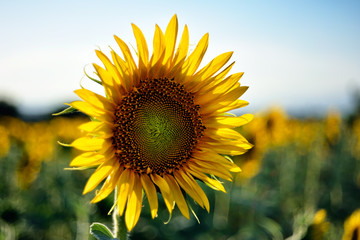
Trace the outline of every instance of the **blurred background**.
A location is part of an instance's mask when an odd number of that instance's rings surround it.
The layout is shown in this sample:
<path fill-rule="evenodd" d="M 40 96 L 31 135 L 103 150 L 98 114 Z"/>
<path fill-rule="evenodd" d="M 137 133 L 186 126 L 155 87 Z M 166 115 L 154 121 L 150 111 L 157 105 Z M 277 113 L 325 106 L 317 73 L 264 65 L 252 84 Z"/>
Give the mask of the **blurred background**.
<path fill-rule="evenodd" d="M 235 175 L 232 183 L 224 182 L 227 194 L 215 192 L 203 185 L 212 206 L 209 214 L 195 205 L 200 225 L 193 216 L 189 222 L 176 210 L 168 224 L 164 224 L 168 219 L 165 207 L 160 205 L 159 217 L 152 221 L 146 203 L 139 222 L 132 233 L 132 239 L 343 239 L 358 239 L 360 231 L 360 185 L 360 1 L 355 1 L 195 1 L 88 1 L 45 1 L 0 1 L 0 159 L 0 239 L 92 239 L 87 232 L 92 221 L 102 222 L 111 227 L 111 217 L 106 214 L 112 205 L 112 196 L 97 204 L 90 204 L 91 194 L 81 196 L 82 190 L 92 171 L 63 171 L 76 154 L 75 150 L 59 146 L 56 142 L 70 142 L 81 134 L 77 126 L 89 119 L 78 113 L 55 118 L 50 114 L 64 108 L 63 104 L 77 99 L 73 91 L 81 85 L 102 94 L 101 90 L 84 77 L 84 72 L 93 73 L 92 63 L 100 63 L 93 51 L 99 48 L 107 54 L 111 48 L 118 49 L 113 34 L 130 44 L 135 44 L 130 23 L 134 23 L 141 28 L 151 50 L 155 23 L 164 30 L 174 13 L 178 15 L 180 35 L 186 23 L 189 28 L 191 48 L 195 47 L 203 34 L 210 32 L 209 47 L 204 59 L 204 64 L 223 52 L 234 51 L 232 61 L 237 61 L 231 72 L 246 72 L 240 82 L 251 88 L 241 97 L 251 104 L 234 113 L 238 115 L 251 112 L 256 117 L 251 123 L 238 130 L 256 146 L 249 152 L 233 159 L 244 171 Z"/>

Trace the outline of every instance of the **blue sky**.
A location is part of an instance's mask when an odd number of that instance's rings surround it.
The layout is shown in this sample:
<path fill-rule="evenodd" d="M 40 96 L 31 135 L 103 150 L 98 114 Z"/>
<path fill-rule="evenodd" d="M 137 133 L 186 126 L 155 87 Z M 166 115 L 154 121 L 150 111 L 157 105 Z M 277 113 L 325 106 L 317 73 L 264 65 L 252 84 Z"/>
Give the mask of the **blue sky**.
<path fill-rule="evenodd" d="M 135 44 L 130 23 L 134 23 L 142 29 L 149 45 L 152 45 L 153 31 L 157 23 L 163 30 L 174 13 L 178 14 L 180 35 L 185 24 L 189 26 L 190 42 L 194 47 L 204 33 L 210 32 L 209 48 L 204 63 L 224 52 L 235 51 L 231 61 L 237 61 L 232 72 L 246 72 L 240 83 L 250 87 L 243 99 L 248 100 L 251 104 L 241 111 L 255 112 L 276 105 L 284 106 L 288 112 L 297 112 L 324 113 L 328 110 L 335 108 L 345 112 L 350 110 L 353 90 L 360 88 L 360 1 L 259 1 L 253 0 L 221 1 L 90 1 L 67 1 L 56 2 L 46 1 L 0 1 L 0 37 L 0 99 L 5 99 L 13 102 L 25 112 L 33 111 L 44 112 L 63 103 L 76 99 L 73 90 L 77 89 L 83 76 L 83 67 L 92 73 L 91 62 L 99 63 L 93 50 L 99 47 L 106 53 L 109 45 L 117 50 L 114 34 L 129 43 Z M 85 81 L 81 81 L 86 87 L 95 87 Z"/>

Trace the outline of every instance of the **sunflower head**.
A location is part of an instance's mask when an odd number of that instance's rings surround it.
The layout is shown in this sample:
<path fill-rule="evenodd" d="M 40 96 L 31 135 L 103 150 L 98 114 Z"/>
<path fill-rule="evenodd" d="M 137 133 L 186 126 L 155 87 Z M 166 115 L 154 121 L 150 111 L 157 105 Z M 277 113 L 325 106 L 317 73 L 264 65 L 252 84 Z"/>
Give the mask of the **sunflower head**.
<path fill-rule="evenodd" d="M 178 22 L 175 14 L 164 32 L 156 24 L 153 42 L 153 53 L 150 57 L 145 37 L 136 25 L 132 25 L 136 41 L 138 58 L 136 62 L 129 48 L 120 38 L 114 36 L 122 55 L 111 49 L 111 60 L 102 51 L 95 51 L 105 67 L 93 64 L 100 82 L 104 88 L 106 97 L 85 89 L 79 89 L 74 92 L 84 101 L 75 101 L 69 105 L 92 117 L 93 121 L 81 125 L 80 129 L 86 132 L 86 136 L 77 139 L 70 145 L 84 152 L 75 158 L 69 165 L 82 167 L 99 166 L 89 179 L 84 189 L 84 194 L 93 190 L 105 179 L 100 190 L 96 194 L 92 202 L 97 202 L 105 198 L 117 187 L 118 193 L 116 205 L 120 215 L 124 214 L 127 227 L 130 231 L 139 219 L 142 205 L 143 194 L 147 195 L 152 217 L 156 217 L 158 209 L 158 192 L 162 195 L 167 209 L 171 213 L 176 203 L 181 212 L 186 218 L 190 218 L 187 198 L 193 198 L 197 204 L 209 211 L 209 201 L 196 181 L 202 181 L 212 188 L 225 192 L 224 186 L 215 177 L 231 180 L 232 176 L 229 172 L 239 172 L 240 168 L 223 155 L 240 155 L 253 146 L 239 133 L 232 129 L 245 124 L 252 119 L 252 115 L 247 114 L 237 117 L 227 112 L 247 105 L 249 103 L 238 98 L 248 89 L 238 83 L 243 73 L 228 74 L 234 63 L 224 67 L 231 57 L 232 52 L 222 54 L 215 58 L 202 69 L 198 69 L 208 45 L 208 33 L 203 36 L 193 51 L 189 54 L 189 36 L 186 24 L 176 49 Z"/>

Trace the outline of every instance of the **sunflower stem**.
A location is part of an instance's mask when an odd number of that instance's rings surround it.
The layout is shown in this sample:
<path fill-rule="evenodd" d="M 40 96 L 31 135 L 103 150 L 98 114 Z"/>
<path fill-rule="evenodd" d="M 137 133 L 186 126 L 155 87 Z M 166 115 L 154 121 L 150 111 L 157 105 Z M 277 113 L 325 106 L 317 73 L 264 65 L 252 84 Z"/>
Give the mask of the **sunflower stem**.
<path fill-rule="evenodd" d="M 124 215 L 120 216 L 119 222 L 118 237 L 119 240 L 127 240 L 129 235 L 127 229 L 126 225 L 125 224 L 125 214 L 122 214 Z"/>
<path fill-rule="evenodd" d="M 128 232 L 125 223 L 125 214 L 119 217 L 119 212 L 117 206 L 117 188 L 116 186 L 114 193 L 114 203 L 115 207 L 113 210 L 112 216 L 113 222 L 113 235 L 114 237 L 119 239 L 120 240 L 127 240 L 128 238 Z"/>
<path fill-rule="evenodd" d="M 113 235 L 116 239 L 117 238 L 119 229 L 118 228 L 118 211 L 116 206 L 113 210 L 112 216 L 113 224 Z M 115 191 L 114 204 L 116 204 L 116 198 L 117 192 L 117 188 L 115 188 Z"/>

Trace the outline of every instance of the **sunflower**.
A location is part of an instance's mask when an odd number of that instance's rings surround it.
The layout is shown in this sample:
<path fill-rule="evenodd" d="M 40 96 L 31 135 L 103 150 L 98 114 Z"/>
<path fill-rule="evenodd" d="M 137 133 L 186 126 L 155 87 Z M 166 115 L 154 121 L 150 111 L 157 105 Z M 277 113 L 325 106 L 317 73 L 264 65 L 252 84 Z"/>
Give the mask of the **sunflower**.
<path fill-rule="evenodd" d="M 315 214 L 313 219 L 313 223 L 310 225 L 309 229 L 309 233 L 311 237 L 311 239 L 322 240 L 320 239 L 325 239 L 326 234 L 328 231 L 330 226 L 330 222 L 327 221 L 326 218 L 327 213 L 325 209 L 319 209 Z"/>
<path fill-rule="evenodd" d="M 143 193 L 147 196 L 152 218 L 157 217 L 159 191 L 170 214 L 176 204 L 183 215 L 189 219 L 188 197 L 192 198 L 196 203 L 209 212 L 209 200 L 197 181 L 202 181 L 213 189 L 226 192 L 218 178 L 231 181 L 232 177 L 231 172 L 238 172 L 242 170 L 223 155 L 240 155 L 253 146 L 240 134 L 231 128 L 243 125 L 252 119 L 252 115 L 247 114 L 237 117 L 226 112 L 245 106 L 249 103 L 238 98 L 249 88 L 237 83 L 244 73 L 237 73 L 227 76 L 234 63 L 221 70 L 231 57 L 232 52 L 221 54 L 204 67 L 197 71 L 207 49 L 209 36 L 205 34 L 189 56 L 189 38 L 188 29 L 186 25 L 177 48 L 176 43 L 178 28 L 178 17 L 174 14 L 164 33 L 156 24 L 153 42 L 153 53 L 150 58 L 147 44 L 143 34 L 137 26 L 132 24 L 137 46 L 138 63 L 136 63 L 129 48 L 126 43 L 115 35 L 115 39 L 122 53 L 122 57 L 111 49 L 111 60 L 102 52 L 97 49 L 96 54 L 102 62 L 105 68 L 93 63 L 93 65 L 105 91 L 106 97 L 97 94 L 87 89 L 81 89 L 74 91 L 83 101 L 71 102 L 70 106 L 88 115 L 94 120 L 79 126 L 87 135 L 74 141 L 69 145 L 84 152 L 72 160 L 70 166 L 84 168 L 98 166 L 87 182 L 83 192 L 85 194 L 93 190 L 105 179 L 101 189 L 97 191 L 92 203 L 100 201 L 105 198 L 117 187 L 117 197 L 116 204 L 121 217 L 124 213 L 127 228 L 130 232 L 138 221 L 142 207 Z"/>
<path fill-rule="evenodd" d="M 360 209 L 358 209 L 354 211 L 349 218 L 347 218 L 344 224 L 344 232 L 342 238 L 342 240 L 360 240 Z"/>

